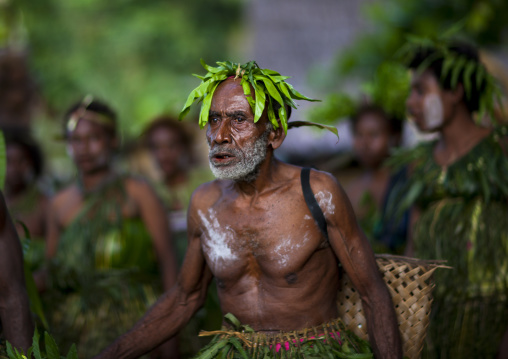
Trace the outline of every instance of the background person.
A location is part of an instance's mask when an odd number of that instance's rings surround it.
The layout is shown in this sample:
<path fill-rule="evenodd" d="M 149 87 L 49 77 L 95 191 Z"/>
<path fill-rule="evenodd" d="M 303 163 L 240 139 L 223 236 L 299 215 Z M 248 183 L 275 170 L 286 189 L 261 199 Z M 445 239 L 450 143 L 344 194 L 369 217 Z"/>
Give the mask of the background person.
<path fill-rule="evenodd" d="M 427 354 L 429 358 L 455 358 L 476 357 L 489 358 L 508 358 L 506 337 L 502 339 L 508 328 L 508 224 L 506 220 L 508 192 L 506 177 L 508 173 L 507 127 L 484 127 L 476 124 L 486 116 L 490 119 L 495 91 L 494 80 L 479 61 L 476 49 L 467 43 L 425 40 L 409 43 L 406 49 L 410 68 L 414 69 L 410 94 L 407 100 L 408 110 L 420 131 L 439 134 L 437 140 L 424 143 L 411 150 L 401 153 L 391 161 L 394 166 L 411 166 L 410 179 L 399 195 L 390 200 L 394 209 L 399 211 L 412 204 L 416 223 L 408 246 L 409 254 L 426 259 L 444 259 L 452 269 L 435 273 L 436 288 L 428 337 Z"/>
<path fill-rule="evenodd" d="M 77 344 L 79 354 L 83 357 L 89 357 L 91 353 L 101 349 L 112 339 L 132 325 L 161 292 L 161 287 L 168 288 L 174 284 L 176 273 L 176 262 L 167 221 L 162 204 L 148 184 L 134 177 L 117 173 L 112 164 L 114 152 L 118 145 L 115 113 L 104 103 L 88 97 L 71 107 L 65 117 L 65 132 L 69 153 L 76 166 L 78 174 L 76 181 L 55 195 L 51 203 L 48 220 L 47 257 L 50 262 L 48 270 L 49 288 L 44 297 L 53 334 L 64 351 L 73 343 Z"/>

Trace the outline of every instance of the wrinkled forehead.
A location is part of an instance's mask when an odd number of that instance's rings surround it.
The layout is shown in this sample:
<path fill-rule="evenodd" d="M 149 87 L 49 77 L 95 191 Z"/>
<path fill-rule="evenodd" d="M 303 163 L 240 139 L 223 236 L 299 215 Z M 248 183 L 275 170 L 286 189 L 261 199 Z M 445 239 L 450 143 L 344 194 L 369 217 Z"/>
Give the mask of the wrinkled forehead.
<path fill-rule="evenodd" d="M 240 79 L 229 78 L 220 84 L 215 91 L 212 100 L 210 110 L 212 112 L 217 112 L 221 113 L 239 111 L 243 111 L 252 113 L 252 111 L 242 87 Z"/>

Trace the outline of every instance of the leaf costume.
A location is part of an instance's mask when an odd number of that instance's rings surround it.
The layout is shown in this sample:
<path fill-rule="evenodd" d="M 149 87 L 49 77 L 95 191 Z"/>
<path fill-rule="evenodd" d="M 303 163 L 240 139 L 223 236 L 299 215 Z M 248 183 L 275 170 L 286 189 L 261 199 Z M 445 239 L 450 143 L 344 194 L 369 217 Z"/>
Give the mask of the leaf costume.
<path fill-rule="evenodd" d="M 101 188 L 85 196 L 84 204 L 81 211 L 65 230 L 60 238 L 56 255 L 49 264 L 50 280 L 50 289 L 44 296 L 45 303 L 49 316 L 50 330 L 63 350 L 67 351 L 72 343 L 76 343 L 80 356 L 88 358 L 97 353 L 130 328 L 145 312 L 149 305 L 153 304 L 161 290 L 160 278 L 155 254 L 150 236 L 141 218 L 123 218 L 122 209 L 128 199 L 124 186 L 125 176 L 116 176 L 104 182 Z"/>
<path fill-rule="evenodd" d="M 221 331 L 207 332 L 202 332 L 200 336 L 207 336 L 216 334 L 214 338 L 194 359 L 232 358 L 237 359 L 260 358 L 266 359 L 275 358 L 343 358 L 371 359 L 373 356 L 369 344 L 352 333 L 345 330 L 344 324 L 338 319 L 315 327 L 293 332 L 283 332 L 276 334 L 267 334 L 255 331 L 247 325 L 243 325 L 230 313 L 225 316 L 225 321 L 229 323 L 231 327 L 223 327 Z"/>
<path fill-rule="evenodd" d="M 453 269 L 436 272 L 433 310 L 428 334 L 427 353 L 429 358 L 493 358 L 498 350 L 502 336 L 508 328 L 508 220 L 508 154 L 505 147 L 508 127 L 501 127 L 494 130 L 465 155 L 446 168 L 442 168 L 435 161 L 433 155 L 434 142 L 424 143 L 411 150 L 399 152 L 390 162 L 394 167 L 413 165 L 409 182 L 391 200 L 391 208 L 395 211 L 415 205 L 423 211 L 414 229 L 413 238 L 416 257 L 426 259 L 445 259 Z"/>

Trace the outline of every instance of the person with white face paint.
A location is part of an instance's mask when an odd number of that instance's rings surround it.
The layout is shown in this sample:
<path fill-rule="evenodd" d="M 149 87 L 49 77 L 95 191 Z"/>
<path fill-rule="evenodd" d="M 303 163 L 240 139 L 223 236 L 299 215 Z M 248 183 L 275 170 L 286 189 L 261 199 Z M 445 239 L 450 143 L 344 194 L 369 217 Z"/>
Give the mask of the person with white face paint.
<path fill-rule="evenodd" d="M 508 130 L 506 126 L 496 126 L 492 113 L 487 111 L 493 107 L 494 82 L 480 61 L 476 49 L 470 45 L 457 42 L 436 43 L 426 48 L 412 46 L 409 67 L 413 69 L 411 91 L 407 101 L 407 109 L 420 131 L 439 135 L 436 140 L 424 143 L 395 157 L 391 161 L 395 167 L 411 166 L 410 180 L 390 201 L 393 208 L 399 211 L 412 206 L 413 230 L 407 253 L 424 259 L 444 259 L 454 269 L 436 273 L 435 280 L 437 286 L 424 358 L 508 358 L 508 213 L 506 180 L 508 173 Z M 492 121 L 487 127 L 477 124 L 486 118 Z"/>
<path fill-rule="evenodd" d="M 271 70 L 261 69 L 253 62 L 243 65 L 224 62 L 217 67 L 204 66 L 209 72 L 197 89 L 192 92 L 183 112 L 199 97 L 202 101 L 200 123 L 206 130 L 206 136 L 210 149 L 210 167 L 218 179 L 199 187 L 193 194 L 188 213 L 188 250 L 176 285 L 162 297 L 133 329 L 120 338 L 96 358 L 135 358 L 176 334 L 202 305 L 212 278 L 216 281 L 222 311 L 225 316 L 225 333 L 246 331 L 267 339 L 257 344 L 264 358 L 286 357 L 295 358 L 319 350 L 323 357 L 367 357 L 386 358 L 402 358 L 402 348 L 391 297 L 381 277 L 371 248 L 358 226 L 348 199 L 333 175 L 287 164 L 275 158 L 274 151 L 282 144 L 288 127 L 289 107 L 295 99 L 307 99 L 285 82 L 286 78 Z M 338 315 L 336 301 L 339 284 L 339 261 L 350 276 L 362 299 L 368 325 L 371 346 L 352 335 L 345 333 Z M 217 337 L 197 357 L 209 358 L 244 355 L 253 348 Z M 318 336 L 328 330 L 334 339 L 316 343 L 308 328 L 312 328 Z M 294 342 L 287 339 L 268 344 L 268 338 L 281 337 L 290 331 L 298 337 Z M 317 225 L 315 212 L 320 213 L 321 225 Z M 305 196 L 312 198 L 313 205 L 309 207 Z"/>

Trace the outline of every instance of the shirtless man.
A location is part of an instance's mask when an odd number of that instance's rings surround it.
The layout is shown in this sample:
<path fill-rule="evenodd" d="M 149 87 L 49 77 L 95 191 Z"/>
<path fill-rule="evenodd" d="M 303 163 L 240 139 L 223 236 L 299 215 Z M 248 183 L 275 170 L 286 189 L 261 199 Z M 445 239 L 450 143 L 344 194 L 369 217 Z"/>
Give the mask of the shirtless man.
<path fill-rule="evenodd" d="M 372 347 L 376 358 L 401 358 L 401 345 L 391 298 L 378 270 L 372 251 L 357 225 L 350 203 L 336 179 L 329 174 L 313 170 L 310 174 L 310 184 L 327 222 L 329 240 L 326 240 L 314 221 L 304 199 L 300 179 L 301 168 L 284 163 L 276 159 L 273 153 L 283 142 L 286 134 L 280 125 L 276 130 L 269 123 L 266 109 L 258 122 L 254 122 L 254 115 L 239 80 L 231 77 L 220 83 L 212 97 L 206 134 L 210 149 L 210 166 L 218 180 L 200 186 L 193 194 L 188 215 L 188 250 L 176 285 L 161 298 L 132 330 L 120 338 L 96 358 L 136 358 L 175 334 L 203 304 L 209 282 L 215 277 L 223 313 L 232 313 L 241 322 L 258 331 L 268 332 L 293 331 L 326 323 L 337 317 L 336 297 L 339 284 L 339 261 L 347 272 L 361 296 L 368 323 Z"/>
<path fill-rule="evenodd" d="M 8 213 L 3 195 L 0 191 L 0 251 L 1 255 L 0 262 L 0 319 L 3 331 L 3 335 L 15 348 L 20 348 L 26 353 L 28 349 L 31 345 L 34 329 L 29 309 L 29 305 L 27 293 L 25 287 L 23 261 L 21 246 L 14 226 Z"/>

